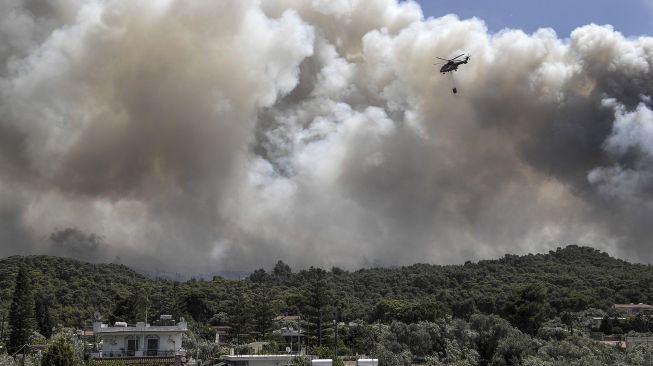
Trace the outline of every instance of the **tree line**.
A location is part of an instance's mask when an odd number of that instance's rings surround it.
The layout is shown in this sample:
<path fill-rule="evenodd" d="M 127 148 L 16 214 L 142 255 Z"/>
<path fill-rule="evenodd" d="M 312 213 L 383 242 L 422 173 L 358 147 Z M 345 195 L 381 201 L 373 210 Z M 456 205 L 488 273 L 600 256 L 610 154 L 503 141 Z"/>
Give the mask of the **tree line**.
<path fill-rule="evenodd" d="M 500 259 L 446 266 L 419 264 L 397 268 L 377 268 L 348 271 L 335 267 L 328 270 L 312 267 L 295 271 L 280 259 L 272 269 L 256 269 L 245 280 L 230 280 L 219 277 L 181 282 L 148 278 L 124 266 L 112 264 L 91 264 L 69 259 L 43 256 L 11 257 L 0 260 L 0 315 L 9 319 L 1 324 L 9 353 L 28 342 L 30 332 L 36 331 L 48 338 L 56 326 L 89 327 L 97 311 L 104 321 L 125 321 L 132 323 L 144 320 L 147 308 L 148 321 L 154 321 L 161 313 L 189 319 L 194 337 L 211 341 L 215 335 L 212 326 L 230 326 L 233 334 L 251 334 L 251 339 L 275 340 L 273 318 L 278 315 L 300 315 L 303 321 L 294 325 L 308 334 L 308 345 L 314 348 L 339 349 L 345 354 L 378 354 L 389 364 L 401 364 L 417 359 L 426 362 L 470 362 L 474 364 L 524 364 L 525 360 L 546 360 L 542 352 L 552 346 L 584 349 L 596 345 L 589 340 L 589 327 L 583 324 L 591 312 L 607 318 L 606 324 L 626 332 L 653 332 L 653 322 L 647 317 L 611 324 L 611 304 L 649 302 L 653 300 L 653 270 L 650 265 L 628 263 L 591 248 L 571 245 L 545 254 L 507 255 Z M 341 322 L 336 345 L 334 323 Z"/>

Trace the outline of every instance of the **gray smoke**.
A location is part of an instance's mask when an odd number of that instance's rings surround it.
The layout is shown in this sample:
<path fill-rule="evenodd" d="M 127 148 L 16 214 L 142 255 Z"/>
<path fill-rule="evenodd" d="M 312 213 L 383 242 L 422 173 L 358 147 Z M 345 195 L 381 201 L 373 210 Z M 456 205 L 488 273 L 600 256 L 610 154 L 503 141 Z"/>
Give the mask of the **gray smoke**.
<path fill-rule="evenodd" d="M 88 234 L 76 228 L 65 228 L 53 232 L 50 236 L 50 240 L 55 254 L 66 256 L 70 256 L 90 261 L 106 259 L 102 242 L 103 238 L 100 236 L 92 233 Z"/>
<path fill-rule="evenodd" d="M 295 267 L 313 265 L 347 267 L 406 264 L 416 262 L 454 263 L 512 253 L 543 251 L 568 243 L 588 244 L 640 263 L 653 260 L 649 245 L 653 212 L 653 37 L 626 38 L 609 26 L 587 25 L 560 39 L 550 28 L 527 34 L 515 29 L 490 34 L 480 18 L 462 20 L 453 15 L 424 19 L 417 4 L 392 0 L 231 0 L 202 3 L 170 0 L 146 2 L 61 0 L 48 2 L 9 0 L 0 7 L 0 255 L 54 252 L 84 246 L 98 260 L 120 257 L 124 263 L 152 270 L 203 272 L 271 267 L 279 258 Z M 450 79 L 436 72 L 435 57 L 448 57 L 466 52 L 473 56 L 454 76 L 460 94 L 452 95 Z M 57 241 L 72 226 L 75 233 Z"/>

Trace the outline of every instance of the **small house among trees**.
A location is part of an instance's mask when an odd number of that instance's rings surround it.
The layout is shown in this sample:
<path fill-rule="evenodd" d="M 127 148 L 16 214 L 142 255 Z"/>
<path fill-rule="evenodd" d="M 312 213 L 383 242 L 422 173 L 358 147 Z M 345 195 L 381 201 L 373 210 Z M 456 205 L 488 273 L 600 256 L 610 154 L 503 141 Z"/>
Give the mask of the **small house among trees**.
<path fill-rule="evenodd" d="M 176 358 L 185 356 L 185 352 L 182 346 L 182 336 L 188 329 L 187 323 L 183 318 L 177 323 L 168 316 L 162 315 L 160 321 L 153 325 L 142 322 L 132 325 L 122 322 L 117 322 L 112 326 L 98 322 L 94 323 L 94 333 L 102 339 L 102 350 L 92 355 L 97 361 L 112 360 L 129 360 L 140 359 L 150 362 L 170 361 L 174 363 Z"/>

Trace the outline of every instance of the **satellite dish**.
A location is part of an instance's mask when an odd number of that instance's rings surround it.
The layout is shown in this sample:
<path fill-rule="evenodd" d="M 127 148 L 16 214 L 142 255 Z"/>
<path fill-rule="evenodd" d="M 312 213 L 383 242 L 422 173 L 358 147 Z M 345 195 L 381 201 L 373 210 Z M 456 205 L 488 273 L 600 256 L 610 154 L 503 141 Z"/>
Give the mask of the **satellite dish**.
<path fill-rule="evenodd" d="M 99 311 L 95 311 L 94 315 L 94 319 L 97 321 L 100 321 L 101 319 L 101 313 Z"/>

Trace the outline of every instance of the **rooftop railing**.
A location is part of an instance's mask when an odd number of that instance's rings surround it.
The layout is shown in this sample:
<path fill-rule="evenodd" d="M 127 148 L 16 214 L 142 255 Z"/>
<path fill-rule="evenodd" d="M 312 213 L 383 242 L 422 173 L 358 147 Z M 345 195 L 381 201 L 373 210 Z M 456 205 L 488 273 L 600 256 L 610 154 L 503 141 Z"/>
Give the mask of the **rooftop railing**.
<path fill-rule="evenodd" d="M 174 350 L 119 350 L 117 351 L 106 351 L 96 352 L 92 354 L 94 358 L 117 358 L 140 357 L 166 357 L 174 356 L 179 353 Z"/>

